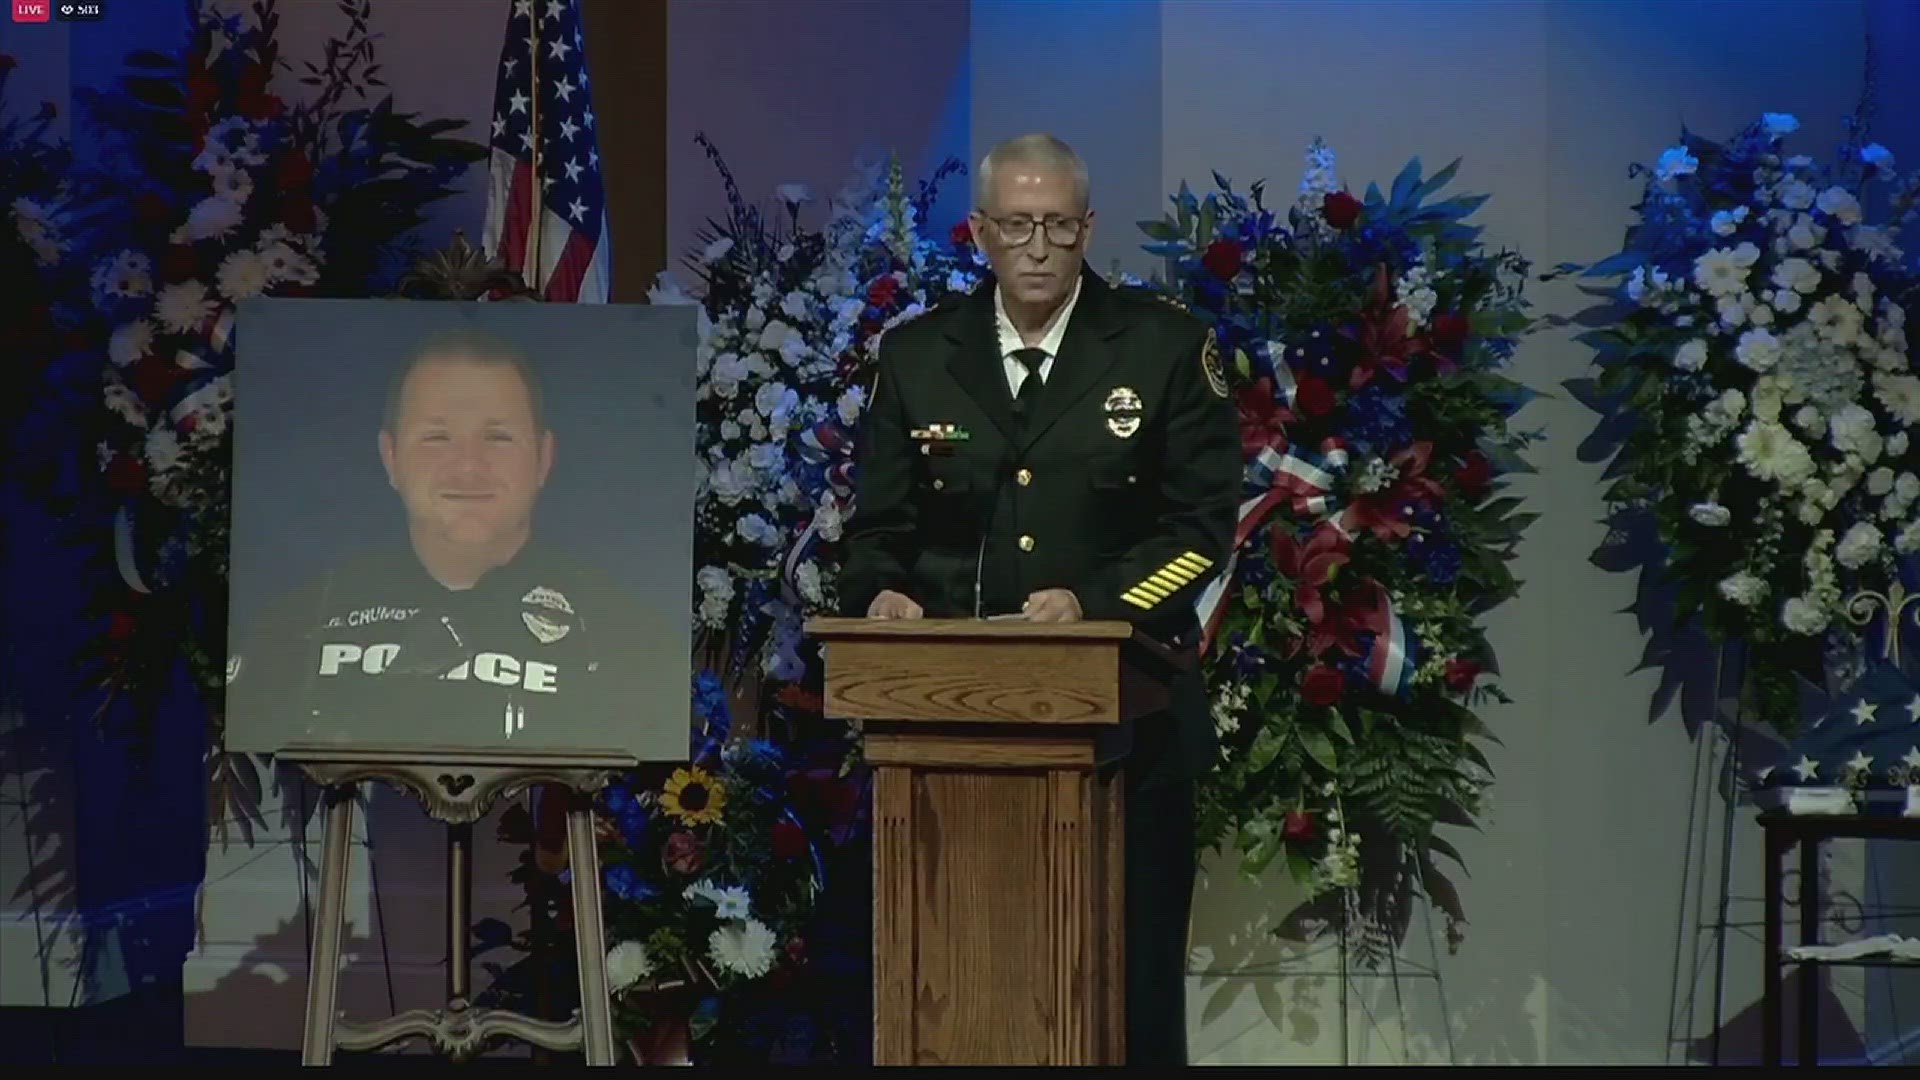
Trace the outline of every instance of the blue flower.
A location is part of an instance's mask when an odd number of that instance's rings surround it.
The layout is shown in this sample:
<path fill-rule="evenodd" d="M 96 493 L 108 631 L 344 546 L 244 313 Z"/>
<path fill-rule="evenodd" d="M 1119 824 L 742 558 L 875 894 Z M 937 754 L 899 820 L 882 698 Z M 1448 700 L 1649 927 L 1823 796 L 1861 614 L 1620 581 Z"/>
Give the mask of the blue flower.
<path fill-rule="evenodd" d="M 639 876 L 631 867 L 624 865 L 606 867 L 603 873 L 603 879 L 607 889 L 623 899 L 634 902 L 643 902 L 657 895 L 655 888 Z"/>
<path fill-rule="evenodd" d="M 1458 545 L 1449 540 L 1430 540 L 1416 547 L 1410 546 L 1410 553 L 1425 576 L 1434 583 L 1443 586 L 1451 584 L 1456 580 L 1462 567 L 1462 553 Z"/>
<path fill-rule="evenodd" d="M 1375 383 L 1350 398 L 1347 404 L 1349 419 L 1346 435 L 1350 442 L 1365 452 L 1378 453 L 1404 445 L 1412 439 L 1412 427 L 1406 416 L 1406 400 Z"/>

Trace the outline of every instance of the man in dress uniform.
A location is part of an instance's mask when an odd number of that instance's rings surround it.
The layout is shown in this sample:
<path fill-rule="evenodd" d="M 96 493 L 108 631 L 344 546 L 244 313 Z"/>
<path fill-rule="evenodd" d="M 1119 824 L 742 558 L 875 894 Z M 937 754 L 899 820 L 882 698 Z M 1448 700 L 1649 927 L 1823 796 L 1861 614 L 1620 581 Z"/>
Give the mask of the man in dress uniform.
<path fill-rule="evenodd" d="M 993 272 L 974 290 L 885 333 L 857 454 L 857 489 L 840 586 L 843 614 L 883 619 L 1021 617 L 1034 621 L 1125 620 L 1176 650 L 1186 664 L 1171 710 L 1137 724 L 1125 761 L 1126 822 L 1127 1046 L 1129 1063 L 1184 1064 L 1186 936 L 1194 870 L 1193 780 L 1212 763 L 1213 729 L 1198 669 L 1196 598 L 1228 561 L 1242 470 L 1236 417 L 1209 324 L 1149 290 L 1111 287 L 1083 265 L 1093 223 L 1085 164 L 1058 138 L 1036 134 L 1005 142 L 986 156 L 976 177 L 972 230 Z"/>
<path fill-rule="evenodd" d="M 229 651 L 228 708 L 290 738 L 318 741 L 376 738 L 389 742 L 464 746 L 578 743 L 636 708 L 638 655 L 665 620 L 684 618 L 677 609 L 651 617 L 596 570 L 534 539 L 535 509 L 556 457 L 536 373 L 517 349 L 488 335 L 454 332 L 431 337 L 396 373 L 377 440 L 378 454 L 406 521 L 407 543 L 350 557 L 272 603 Z"/>

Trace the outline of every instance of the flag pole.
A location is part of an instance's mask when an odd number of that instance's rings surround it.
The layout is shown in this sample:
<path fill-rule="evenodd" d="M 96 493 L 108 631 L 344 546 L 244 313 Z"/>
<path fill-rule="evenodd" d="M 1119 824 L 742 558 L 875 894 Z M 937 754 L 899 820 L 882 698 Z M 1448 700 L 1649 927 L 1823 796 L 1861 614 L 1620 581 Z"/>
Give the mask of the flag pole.
<path fill-rule="evenodd" d="M 540 166 L 539 83 L 539 36 L 540 14 L 537 8 L 530 11 L 530 68 L 530 161 L 533 196 L 528 231 L 526 264 L 528 285 L 536 295 L 544 295 L 544 290 L 539 278 L 541 265 L 540 242 L 544 212 L 544 191 Z"/>

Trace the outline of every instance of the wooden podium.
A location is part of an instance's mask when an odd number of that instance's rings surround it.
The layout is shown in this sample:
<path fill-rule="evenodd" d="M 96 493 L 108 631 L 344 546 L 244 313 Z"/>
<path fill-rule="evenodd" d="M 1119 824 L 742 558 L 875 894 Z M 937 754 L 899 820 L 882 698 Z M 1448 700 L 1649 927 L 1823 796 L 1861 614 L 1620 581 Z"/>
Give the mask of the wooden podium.
<path fill-rule="evenodd" d="M 1014 621 L 817 619 L 807 629 L 825 649 L 825 715 L 862 724 L 866 761 L 873 767 L 875 1065 L 1096 1065 L 1124 1063 L 1123 784 L 1101 754 L 1135 717 L 1165 707 L 1172 668 L 1166 651 L 1121 623 L 1033 624 Z"/>

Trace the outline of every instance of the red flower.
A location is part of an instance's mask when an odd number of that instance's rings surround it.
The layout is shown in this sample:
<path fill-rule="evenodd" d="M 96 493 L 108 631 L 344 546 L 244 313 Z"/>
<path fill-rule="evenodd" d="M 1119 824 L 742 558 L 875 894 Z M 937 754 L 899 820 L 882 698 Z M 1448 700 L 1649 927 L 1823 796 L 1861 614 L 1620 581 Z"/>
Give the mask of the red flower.
<path fill-rule="evenodd" d="M 1481 452 L 1477 450 L 1468 453 L 1454 473 L 1453 480 L 1463 495 L 1475 502 L 1482 500 L 1489 493 L 1493 474 L 1492 462 Z"/>
<path fill-rule="evenodd" d="M 124 610 L 116 610 L 112 615 L 108 635 L 111 640 L 118 641 L 124 641 L 132 636 L 136 627 L 135 617 L 129 612 Z"/>
<path fill-rule="evenodd" d="M 186 373 L 178 364 L 149 352 L 133 364 L 127 381 L 138 397 L 152 409 L 157 409 L 169 402 L 172 392 Z"/>
<path fill-rule="evenodd" d="M 1291 413 L 1277 398 L 1273 381 L 1270 377 L 1263 377 L 1256 382 L 1238 390 L 1238 412 L 1243 458 L 1251 458 L 1268 447 L 1284 452 L 1288 444 L 1285 425 L 1293 419 Z"/>
<path fill-rule="evenodd" d="M 111 489 L 124 495 L 133 496 L 144 495 L 147 490 L 147 469 L 142 461 L 123 453 L 115 456 L 106 470 L 106 479 Z"/>
<path fill-rule="evenodd" d="M 1307 670 L 1303 679 L 1302 694 L 1306 701 L 1313 705 L 1329 706 L 1339 701 L 1343 695 L 1345 675 L 1336 668 L 1323 664 L 1319 664 Z"/>
<path fill-rule="evenodd" d="M 950 243 L 956 247 L 965 247 L 971 245 L 974 241 L 969 220 L 963 219 L 950 229 Z"/>
<path fill-rule="evenodd" d="M 312 180 L 314 169 L 310 161 L 302 151 L 296 150 L 287 154 L 280 160 L 278 170 L 278 185 L 283 192 L 305 191 Z"/>
<path fill-rule="evenodd" d="M 1216 277 L 1223 281 L 1230 281 L 1240 273 L 1243 256 L 1243 248 L 1239 243 L 1229 240 L 1216 240 L 1208 246 L 1201 259 L 1202 265 Z"/>
<path fill-rule="evenodd" d="M 1421 335 L 1409 336 L 1410 317 L 1406 307 L 1394 303 L 1386 267 L 1382 265 L 1376 267 L 1373 289 L 1357 330 L 1346 334 L 1360 346 L 1360 353 L 1353 366 L 1350 382 L 1351 388 L 1357 390 L 1365 386 L 1379 371 L 1384 370 L 1400 381 L 1406 381 L 1410 358 L 1428 352 L 1428 341 Z"/>
<path fill-rule="evenodd" d="M 209 109 L 219 101 L 221 92 L 217 83 L 212 77 L 202 74 L 195 74 L 188 77 L 187 84 L 189 110 L 203 112 Z"/>
<path fill-rule="evenodd" d="M 893 303 L 900 287 L 900 281 L 890 273 L 876 279 L 869 287 L 867 299 L 870 306 L 885 308 Z"/>
<path fill-rule="evenodd" d="M 1388 461 L 1398 474 L 1392 485 L 1386 489 L 1355 498 L 1345 513 L 1343 521 L 1349 529 L 1368 528 L 1382 541 L 1405 537 L 1411 533 L 1411 525 L 1402 511 L 1409 504 L 1422 504 L 1444 498 L 1444 489 L 1437 481 L 1425 475 L 1433 448 L 1432 443 L 1421 441 L 1393 454 Z"/>
<path fill-rule="evenodd" d="M 1358 655 L 1357 625 L 1352 604 L 1333 609 L 1327 602 L 1322 591 L 1333 579 L 1337 570 L 1350 560 L 1350 540 L 1329 522 L 1322 522 L 1304 545 L 1298 544 L 1285 526 L 1276 527 L 1272 534 L 1272 556 L 1277 574 L 1292 581 L 1295 604 L 1307 618 L 1309 626 L 1304 642 L 1309 656 L 1318 657 L 1328 648 L 1337 647 L 1352 655 Z"/>
<path fill-rule="evenodd" d="M 1312 839 L 1315 831 L 1315 822 L 1312 812 L 1304 810 L 1287 811 L 1283 826 L 1283 838 L 1289 840 L 1298 840 L 1303 841 Z"/>
<path fill-rule="evenodd" d="M 1431 344 L 1436 351 L 1454 359 L 1458 358 L 1459 352 L 1470 334 L 1470 322 L 1465 314 L 1457 312 L 1438 313 L 1433 317 L 1430 332 Z"/>
<path fill-rule="evenodd" d="M 789 860 L 800 858 L 807 852 L 808 844 L 804 831 L 792 821 L 783 819 L 773 826 L 771 841 L 773 853 L 778 859 Z"/>
<path fill-rule="evenodd" d="M 161 261 L 161 275 L 166 283 L 180 283 L 195 277 L 199 269 L 198 260 L 192 246 L 185 244 L 175 244 L 170 246 Z"/>
<path fill-rule="evenodd" d="M 1357 220 L 1363 209 L 1363 204 L 1348 192 L 1342 191 L 1328 194 L 1323 198 L 1322 214 L 1333 228 L 1344 230 L 1352 226 Z"/>
<path fill-rule="evenodd" d="M 1456 658 L 1448 663 L 1445 670 L 1445 680 L 1449 688 L 1456 692 L 1464 693 L 1471 688 L 1481 669 L 1479 662 L 1472 660 Z"/>
<path fill-rule="evenodd" d="M 1330 384 L 1325 380 L 1313 375 L 1299 376 L 1296 387 L 1295 406 L 1302 414 L 1310 418 L 1318 418 L 1331 412 L 1337 404 L 1336 396 Z"/>
<path fill-rule="evenodd" d="M 662 860 L 664 868 L 670 872 L 691 876 L 698 873 L 703 862 L 702 844 L 692 833 L 682 830 L 671 833 L 663 845 Z"/>
<path fill-rule="evenodd" d="M 803 937 L 795 936 L 786 943 L 785 950 L 788 960 L 796 966 L 804 963 L 806 956 L 806 943 Z"/>

